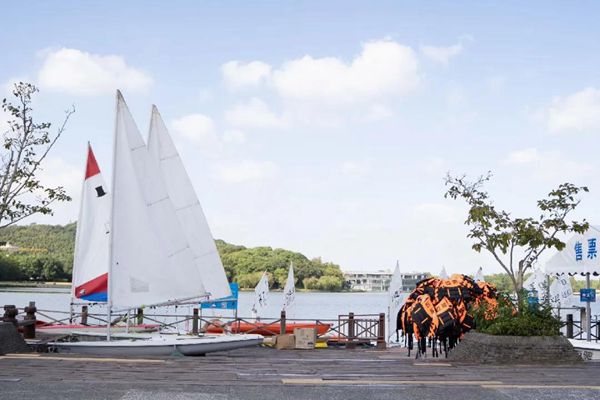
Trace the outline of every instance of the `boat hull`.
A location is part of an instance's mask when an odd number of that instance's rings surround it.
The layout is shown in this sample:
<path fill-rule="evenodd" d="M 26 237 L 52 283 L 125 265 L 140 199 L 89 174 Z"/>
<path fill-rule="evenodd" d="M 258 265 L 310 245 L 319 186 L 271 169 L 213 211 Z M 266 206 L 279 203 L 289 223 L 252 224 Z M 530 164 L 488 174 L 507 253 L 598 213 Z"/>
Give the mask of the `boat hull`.
<path fill-rule="evenodd" d="M 281 333 L 280 323 L 270 323 L 272 324 L 261 323 L 235 322 L 226 328 L 228 332 L 235 333 L 235 334 L 242 333 L 258 334 L 264 336 L 273 336 Z M 295 328 L 316 328 L 318 337 L 324 334 L 331 329 L 331 324 L 300 323 L 296 322 L 288 322 L 286 325 L 286 334 L 293 334 Z M 224 328 L 217 322 L 213 322 L 206 328 L 206 332 L 212 334 L 219 334 L 224 333 Z"/>
<path fill-rule="evenodd" d="M 105 341 L 63 342 L 55 342 L 49 343 L 49 350 L 67 354 L 80 354 L 102 356 L 138 356 L 142 357 L 153 356 L 169 356 L 174 355 L 197 356 L 212 352 L 225 351 L 262 344 L 262 337 L 258 335 L 240 335 L 238 336 L 215 336 L 193 337 L 171 336 L 161 336 L 148 338 Z"/>
<path fill-rule="evenodd" d="M 61 324 L 48 324 L 41 326 L 36 326 L 36 331 L 49 334 L 69 334 L 78 331 L 102 334 L 106 334 L 107 329 L 106 325 L 94 325 L 68 324 L 65 325 Z M 128 328 L 124 325 L 115 325 L 111 326 L 111 332 L 117 333 L 129 331 L 130 332 L 137 332 L 141 333 L 148 332 L 155 332 L 159 330 L 160 325 L 156 324 L 140 324 L 138 325 L 132 325 Z"/>
<path fill-rule="evenodd" d="M 593 341 L 589 342 L 583 340 L 569 339 L 569 341 L 573 346 L 576 351 L 580 354 L 584 361 L 600 361 L 600 343 L 594 342 Z"/>

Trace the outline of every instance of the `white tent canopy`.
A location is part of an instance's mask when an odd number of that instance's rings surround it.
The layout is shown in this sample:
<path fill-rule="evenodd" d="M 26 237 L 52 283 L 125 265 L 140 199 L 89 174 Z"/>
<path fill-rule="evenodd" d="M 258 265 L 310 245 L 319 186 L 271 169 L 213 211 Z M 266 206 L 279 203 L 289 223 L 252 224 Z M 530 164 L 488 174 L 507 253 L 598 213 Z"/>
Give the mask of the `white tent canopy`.
<path fill-rule="evenodd" d="M 600 244 L 600 228 L 596 226 L 592 226 L 583 234 L 576 234 L 570 238 L 563 250 L 558 252 L 546 263 L 545 270 L 546 274 L 560 275 L 565 274 L 574 275 L 578 274 L 585 275 L 589 274 L 596 275 L 600 275 L 600 255 L 598 255 L 598 247 Z"/>

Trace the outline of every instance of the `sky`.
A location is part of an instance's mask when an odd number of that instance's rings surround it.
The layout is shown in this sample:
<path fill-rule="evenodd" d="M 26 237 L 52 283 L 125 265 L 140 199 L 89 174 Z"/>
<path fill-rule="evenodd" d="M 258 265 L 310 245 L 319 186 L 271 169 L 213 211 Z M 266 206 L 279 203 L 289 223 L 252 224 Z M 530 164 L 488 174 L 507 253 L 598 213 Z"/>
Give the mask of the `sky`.
<path fill-rule="evenodd" d="M 54 216 L 34 216 L 24 222 L 63 224 L 77 219 L 86 143 L 90 140 L 106 180 L 110 181 L 116 88 L 121 89 L 142 133 L 147 131 L 152 103 L 158 106 L 186 165 L 215 238 L 242 245 L 281 247 L 339 264 L 343 270 L 392 269 L 398 260 L 401 270 L 473 273 L 482 265 L 485 274 L 501 271 L 491 256 L 475 253 L 467 236 L 465 204 L 444 198 L 446 173 L 476 177 L 492 170 L 493 177 L 486 187 L 496 206 L 520 217 L 537 216 L 536 202 L 563 181 L 590 187 L 573 217 L 599 223 L 598 153 L 600 128 L 600 24 L 600 3 L 589 1 L 357 2 L 345 0 L 324 2 L 234 1 L 45 2 L 7 3 L 2 8 L 3 35 L 0 39 L 0 97 L 9 96 L 13 81 L 26 80 L 40 87 L 34 106 L 37 118 L 59 124 L 68 106 L 77 108 L 66 131 L 50 155 L 41 176 L 44 183 L 64 186 L 74 201 L 56 207 Z"/>

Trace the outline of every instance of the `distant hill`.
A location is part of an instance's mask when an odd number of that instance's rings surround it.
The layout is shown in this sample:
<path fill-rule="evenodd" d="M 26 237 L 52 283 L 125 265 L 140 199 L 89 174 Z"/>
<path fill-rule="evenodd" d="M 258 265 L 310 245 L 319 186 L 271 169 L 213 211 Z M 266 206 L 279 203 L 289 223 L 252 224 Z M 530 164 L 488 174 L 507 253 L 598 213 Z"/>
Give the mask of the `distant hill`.
<path fill-rule="evenodd" d="M 252 288 L 257 284 L 263 272 L 268 271 L 272 288 L 282 288 L 285 283 L 290 262 L 294 263 L 296 286 L 314 290 L 338 291 L 344 287 L 344 278 L 339 266 L 335 264 L 322 262 L 319 258 L 310 260 L 301 253 L 268 247 L 247 248 L 243 246 L 230 244 L 222 240 L 216 240 L 216 244 L 221 256 L 229 280 L 238 282 L 241 288 Z M 18 251 L 9 253 L 0 252 L 0 280 L 48 280 L 65 279 L 70 280 L 71 276 L 76 227 L 75 223 L 64 225 L 43 225 L 33 224 L 25 226 L 11 226 L 0 230 L 0 245 L 7 243 L 19 247 Z"/>

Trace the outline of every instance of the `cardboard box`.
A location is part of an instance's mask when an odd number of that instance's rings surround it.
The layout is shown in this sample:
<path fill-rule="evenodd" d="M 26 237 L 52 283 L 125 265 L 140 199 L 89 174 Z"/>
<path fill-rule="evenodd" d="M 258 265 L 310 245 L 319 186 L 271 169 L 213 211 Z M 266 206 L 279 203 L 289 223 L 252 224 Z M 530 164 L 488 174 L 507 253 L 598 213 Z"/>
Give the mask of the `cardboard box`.
<path fill-rule="evenodd" d="M 294 335 L 296 340 L 295 343 L 295 349 L 314 349 L 317 339 L 317 332 L 316 328 L 294 328 Z"/>
<path fill-rule="evenodd" d="M 275 347 L 279 350 L 290 349 L 294 349 L 295 347 L 295 338 L 293 334 L 285 334 L 281 335 L 277 335 L 276 343 Z"/>

